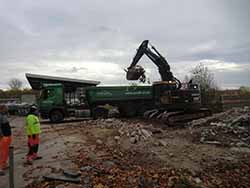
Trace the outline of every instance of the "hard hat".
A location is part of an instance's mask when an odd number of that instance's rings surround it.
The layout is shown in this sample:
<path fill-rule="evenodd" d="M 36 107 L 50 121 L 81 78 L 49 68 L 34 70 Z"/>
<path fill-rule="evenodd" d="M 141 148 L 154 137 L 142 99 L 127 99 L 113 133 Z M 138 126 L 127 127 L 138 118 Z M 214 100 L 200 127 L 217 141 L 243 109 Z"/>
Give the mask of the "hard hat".
<path fill-rule="evenodd" d="M 35 110 L 37 110 L 38 109 L 36 105 L 32 105 L 30 108 L 30 109 Z"/>

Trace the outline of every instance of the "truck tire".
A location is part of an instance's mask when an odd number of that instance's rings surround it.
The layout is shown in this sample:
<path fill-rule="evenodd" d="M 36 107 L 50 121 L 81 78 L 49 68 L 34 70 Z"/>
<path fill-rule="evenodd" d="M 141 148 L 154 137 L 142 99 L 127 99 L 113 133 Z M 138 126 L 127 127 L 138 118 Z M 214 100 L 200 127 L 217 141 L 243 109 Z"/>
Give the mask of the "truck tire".
<path fill-rule="evenodd" d="M 100 107 L 97 107 L 92 110 L 93 115 L 93 119 L 104 119 L 108 118 L 108 113 L 109 113 L 108 109 Z"/>
<path fill-rule="evenodd" d="M 121 117 L 135 117 L 137 114 L 137 107 L 134 105 L 130 103 L 125 104 L 127 105 L 123 104 L 123 105 L 119 107 L 119 110 Z"/>
<path fill-rule="evenodd" d="M 57 123 L 63 121 L 64 117 L 64 115 L 61 110 L 55 110 L 51 111 L 51 112 L 49 116 L 50 121 L 54 123 Z"/>

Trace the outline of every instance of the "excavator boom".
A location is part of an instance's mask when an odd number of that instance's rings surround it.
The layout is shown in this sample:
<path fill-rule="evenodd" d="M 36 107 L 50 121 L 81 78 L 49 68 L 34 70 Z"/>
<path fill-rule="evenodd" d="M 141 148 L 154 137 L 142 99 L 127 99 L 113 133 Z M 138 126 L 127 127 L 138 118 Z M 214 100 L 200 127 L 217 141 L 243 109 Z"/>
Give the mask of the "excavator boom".
<path fill-rule="evenodd" d="M 145 71 L 143 67 L 138 65 L 137 64 L 144 54 L 158 67 L 158 70 L 162 81 L 167 81 L 176 82 L 177 84 L 177 88 L 178 88 L 182 87 L 180 86 L 181 84 L 179 80 L 175 78 L 170 70 L 170 67 L 166 59 L 159 53 L 154 46 L 150 45 L 148 40 L 144 40 L 141 44 L 137 50 L 137 52 L 132 61 L 131 65 L 127 68 L 126 73 L 127 71 L 127 80 L 140 80 L 145 81 Z"/>

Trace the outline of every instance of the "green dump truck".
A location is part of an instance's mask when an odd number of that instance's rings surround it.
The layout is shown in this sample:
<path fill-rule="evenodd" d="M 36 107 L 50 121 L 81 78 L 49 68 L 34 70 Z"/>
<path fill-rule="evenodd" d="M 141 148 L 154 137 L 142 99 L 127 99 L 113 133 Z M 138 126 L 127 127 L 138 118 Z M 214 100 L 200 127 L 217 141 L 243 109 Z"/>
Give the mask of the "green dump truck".
<path fill-rule="evenodd" d="M 86 87 L 81 93 L 77 90 L 73 93 L 65 93 L 64 88 L 62 84 L 44 84 L 43 86 L 38 104 L 39 104 L 40 111 L 42 118 L 46 119 L 49 118 L 53 122 L 58 122 L 62 121 L 65 117 L 80 116 L 85 116 L 89 110 L 89 115 L 95 118 L 102 117 L 104 118 L 108 116 L 108 108 L 104 105 L 107 105 L 118 108 L 121 115 L 126 117 L 141 114 L 144 109 L 141 109 L 149 107 L 153 97 L 153 92 L 151 86 L 124 86 L 102 87 Z"/>
<path fill-rule="evenodd" d="M 98 87 L 94 86 L 76 89 L 73 93 L 65 93 L 64 88 L 62 84 L 44 84 L 42 89 L 40 98 L 38 103 L 40 109 L 41 117 L 46 119 L 48 118 L 53 122 L 60 122 L 66 117 L 76 117 L 89 116 L 95 118 L 104 118 L 108 117 L 109 109 L 107 106 L 115 108 L 119 111 L 119 115 L 123 117 L 130 117 L 138 115 L 142 115 L 145 111 L 165 106 L 170 110 L 176 110 L 185 108 L 194 107 L 194 104 L 200 105 L 200 99 L 199 90 L 195 89 L 185 90 L 180 98 L 179 90 L 171 91 L 171 84 L 164 85 L 142 86 L 108 86 Z"/>

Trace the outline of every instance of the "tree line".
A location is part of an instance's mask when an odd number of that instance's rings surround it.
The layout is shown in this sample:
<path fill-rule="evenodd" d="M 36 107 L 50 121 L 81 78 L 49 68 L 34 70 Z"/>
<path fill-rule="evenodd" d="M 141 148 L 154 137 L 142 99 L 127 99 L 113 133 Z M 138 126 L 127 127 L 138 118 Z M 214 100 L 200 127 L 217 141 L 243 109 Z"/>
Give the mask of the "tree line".
<path fill-rule="evenodd" d="M 32 90 L 32 89 L 27 88 L 23 88 L 23 83 L 20 79 L 14 78 L 13 78 L 9 80 L 8 84 L 9 88 L 5 90 L 1 89 L 0 90 L 0 98 L 4 99 L 5 98 L 18 98 L 23 94 L 37 94 L 37 92 Z"/>

